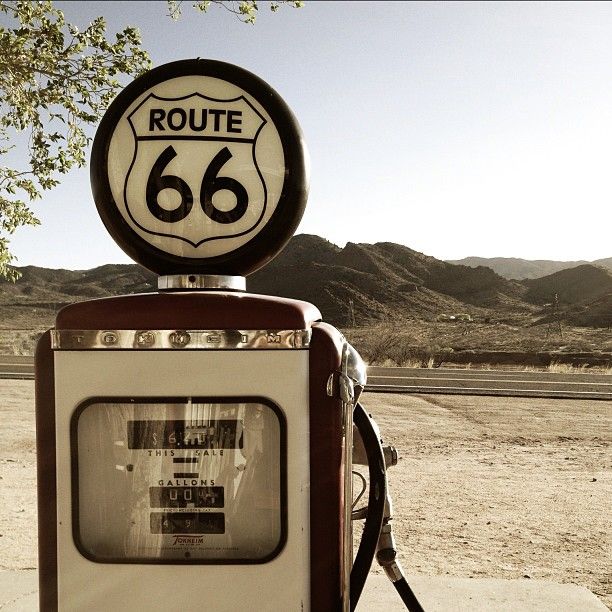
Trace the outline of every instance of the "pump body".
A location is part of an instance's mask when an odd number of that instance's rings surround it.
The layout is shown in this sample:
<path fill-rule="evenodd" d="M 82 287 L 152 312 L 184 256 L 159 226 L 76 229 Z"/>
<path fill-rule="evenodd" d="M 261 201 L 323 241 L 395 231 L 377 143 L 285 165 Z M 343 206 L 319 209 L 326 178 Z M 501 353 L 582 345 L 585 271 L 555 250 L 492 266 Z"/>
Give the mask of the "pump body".
<path fill-rule="evenodd" d="M 245 601 L 257 601 L 258 610 L 347 610 L 352 548 L 350 533 L 350 461 L 352 410 L 329 383 L 341 369 L 344 340 L 336 329 L 322 322 L 315 306 L 299 301 L 220 291 L 134 295 L 73 304 L 59 312 L 55 328 L 41 337 L 36 354 L 36 391 L 38 447 L 40 602 L 42 610 L 149 610 L 192 609 L 198 601 L 217 611 L 242 609 Z"/>

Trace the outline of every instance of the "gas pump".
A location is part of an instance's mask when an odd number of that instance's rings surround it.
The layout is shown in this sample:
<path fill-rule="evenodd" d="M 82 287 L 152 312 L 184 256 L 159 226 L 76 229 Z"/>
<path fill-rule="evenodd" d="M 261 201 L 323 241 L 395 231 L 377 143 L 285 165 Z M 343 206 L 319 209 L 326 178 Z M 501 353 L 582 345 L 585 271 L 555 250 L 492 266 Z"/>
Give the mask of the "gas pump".
<path fill-rule="evenodd" d="M 324 322 L 316 306 L 300 301 L 246 293 L 245 277 L 271 260 L 289 240 L 301 219 L 308 192 L 308 161 L 302 134 L 294 115 L 277 93 L 254 74 L 224 62 L 197 59 L 174 62 L 150 71 L 126 87 L 109 108 L 98 129 L 92 151 L 91 176 L 94 198 L 105 227 L 130 257 L 159 275 L 158 293 L 93 300 L 69 305 L 58 313 L 54 327 L 42 336 L 36 352 L 36 404 L 38 471 L 40 608 L 44 611 L 171 610 L 345 611 L 354 609 L 375 553 L 394 582 L 402 580 L 392 541 L 385 469 L 394 462 L 392 448 L 382 449 L 376 426 L 357 401 L 366 381 L 364 362 L 336 329 Z M 368 508 L 352 512 L 353 420 L 356 428 L 355 461 L 370 465 L 370 487 Z M 352 519 L 366 518 L 362 543 L 353 564 Z"/>

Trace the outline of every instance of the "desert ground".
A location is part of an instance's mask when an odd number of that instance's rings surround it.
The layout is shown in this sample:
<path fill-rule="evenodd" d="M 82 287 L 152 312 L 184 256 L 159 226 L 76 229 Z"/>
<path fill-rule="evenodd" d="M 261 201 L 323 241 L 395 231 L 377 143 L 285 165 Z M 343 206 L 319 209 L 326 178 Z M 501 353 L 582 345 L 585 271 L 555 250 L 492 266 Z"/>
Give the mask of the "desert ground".
<path fill-rule="evenodd" d="M 517 579 L 543 579 L 589 587 L 608 607 L 612 605 L 610 562 L 612 551 L 612 406 L 610 402 L 430 395 L 422 396 L 365 393 L 362 402 L 378 422 L 386 442 L 399 448 L 399 464 L 389 470 L 390 486 L 394 504 L 394 524 L 401 562 L 408 574 Z M 36 568 L 36 468 L 33 381 L 0 381 L 0 569 Z"/>

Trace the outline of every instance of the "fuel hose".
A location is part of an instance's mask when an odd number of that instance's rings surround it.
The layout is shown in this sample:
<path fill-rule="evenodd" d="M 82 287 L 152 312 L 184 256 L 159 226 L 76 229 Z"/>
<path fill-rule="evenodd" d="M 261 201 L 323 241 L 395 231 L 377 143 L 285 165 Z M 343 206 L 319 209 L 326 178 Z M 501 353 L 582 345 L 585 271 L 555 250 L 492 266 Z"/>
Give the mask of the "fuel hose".
<path fill-rule="evenodd" d="M 353 421 L 362 438 L 367 457 L 370 481 L 369 490 L 368 509 L 361 540 L 351 573 L 350 586 L 350 611 L 354 611 L 360 597 L 376 552 L 384 515 L 384 511 L 386 492 L 386 482 L 384 456 L 380 442 L 368 415 L 360 403 L 356 403 L 354 408 Z"/>
<path fill-rule="evenodd" d="M 425 612 L 403 575 L 401 579 L 392 583 L 409 611 L 410 612 Z"/>
<path fill-rule="evenodd" d="M 385 516 L 385 507 L 390 507 L 390 501 L 386 503 L 388 495 L 384 452 L 374 424 L 360 403 L 356 403 L 354 411 L 354 423 L 362 439 L 367 458 L 370 480 L 368 506 L 365 515 L 365 523 L 363 533 L 351 574 L 350 609 L 354 611 L 362 591 L 375 554 L 391 581 L 409 612 L 424 612 L 423 608 L 406 580 L 399 563 L 396 559 L 397 553 L 390 524 L 391 514 L 389 509 Z"/>

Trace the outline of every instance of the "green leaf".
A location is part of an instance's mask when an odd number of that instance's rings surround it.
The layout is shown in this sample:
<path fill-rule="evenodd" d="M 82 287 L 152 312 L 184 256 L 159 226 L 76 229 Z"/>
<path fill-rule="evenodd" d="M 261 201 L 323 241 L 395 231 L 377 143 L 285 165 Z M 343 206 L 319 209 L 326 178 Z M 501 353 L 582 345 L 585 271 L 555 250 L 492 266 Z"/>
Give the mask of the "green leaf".
<path fill-rule="evenodd" d="M 17 132 L 29 132 L 27 166 L 16 168 L 0 165 L 0 277 L 9 275 L 12 258 L 7 237 L 23 225 L 37 225 L 38 221 L 29 208 L 29 202 L 40 198 L 43 192 L 56 186 L 60 175 L 86 163 L 85 150 L 89 142 L 84 127 L 95 125 L 111 101 L 121 89 L 117 76 L 135 77 L 151 67 L 149 55 L 142 49 L 139 31 L 133 27 L 127 27 L 112 38 L 107 35 L 105 18 L 97 17 L 82 32 L 73 24 L 66 23 L 63 13 L 55 8 L 52 2 L 0 2 L 0 12 L 4 14 L 0 35 L 0 155 L 5 156 L 12 147 L 11 141 Z M 62 129 L 46 130 L 51 123 Z"/>

